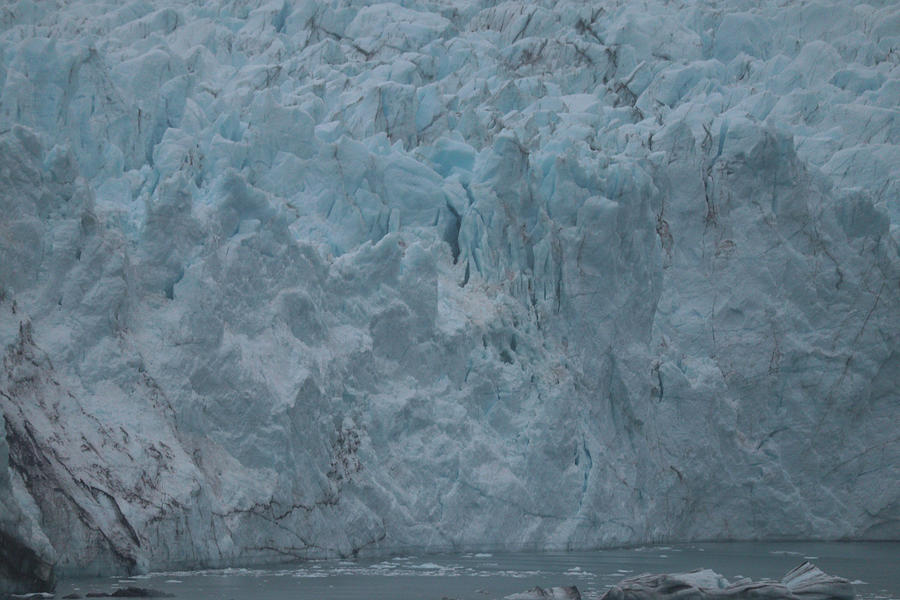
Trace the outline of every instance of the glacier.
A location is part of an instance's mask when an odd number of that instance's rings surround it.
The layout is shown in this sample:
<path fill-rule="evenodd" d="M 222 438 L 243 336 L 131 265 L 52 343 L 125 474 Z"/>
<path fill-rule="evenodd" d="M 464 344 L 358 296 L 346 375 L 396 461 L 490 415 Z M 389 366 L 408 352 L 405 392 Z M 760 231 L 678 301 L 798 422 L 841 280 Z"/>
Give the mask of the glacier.
<path fill-rule="evenodd" d="M 782 2 L 777 0 L 604 2 L 491 0 L 151 1 L 18 0 L 0 7 L 0 410 L 0 593 L 50 585 L 54 574 L 129 572 L 422 549 L 576 549 L 658 541 L 738 539 L 899 539 L 900 522 L 900 6 L 890 0 Z"/>

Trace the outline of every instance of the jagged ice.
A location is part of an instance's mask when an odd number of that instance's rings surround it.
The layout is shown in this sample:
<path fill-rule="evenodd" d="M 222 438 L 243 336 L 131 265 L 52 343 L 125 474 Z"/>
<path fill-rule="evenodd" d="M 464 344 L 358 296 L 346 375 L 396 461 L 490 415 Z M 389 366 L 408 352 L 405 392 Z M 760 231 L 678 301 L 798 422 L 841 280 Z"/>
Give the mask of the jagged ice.
<path fill-rule="evenodd" d="M 108 572 L 414 549 L 581 548 L 659 540 L 793 538 L 896 539 L 900 532 L 900 255 L 900 69 L 900 6 L 891 1 L 579 2 L 464 1 L 89 2 L 20 0 L 0 7 L 0 414 L 0 537 L 21 550 L 17 577 L 42 581 L 53 563 L 60 572 Z"/>

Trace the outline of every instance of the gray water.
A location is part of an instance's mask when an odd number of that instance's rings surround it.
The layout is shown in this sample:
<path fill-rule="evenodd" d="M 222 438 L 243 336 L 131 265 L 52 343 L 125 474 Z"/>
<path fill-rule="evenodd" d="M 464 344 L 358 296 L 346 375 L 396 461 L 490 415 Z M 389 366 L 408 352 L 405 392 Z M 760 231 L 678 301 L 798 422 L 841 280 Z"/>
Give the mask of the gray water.
<path fill-rule="evenodd" d="M 134 586 L 147 587 L 174 594 L 176 598 L 202 600 L 439 600 L 446 597 L 461 600 L 490 600 L 538 586 L 576 585 L 586 599 L 598 598 L 610 586 L 623 578 L 646 572 L 681 572 L 701 567 L 710 568 L 727 577 L 777 578 L 807 559 L 829 573 L 850 579 L 860 600 L 900 600 L 900 542 L 885 543 L 715 543 L 657 546 L 584 552 L 536 553 L 478 553 L 399 556 L 374 560 L 326 560 L 289 564 L 263 569 L 234 569 L 160 573 L 128 578 L 84 579 L 63 580 L 57 588 L 57 597 L 74 592 L 82 595 L 92 591 L 111 591 L 117 587 Z"/>

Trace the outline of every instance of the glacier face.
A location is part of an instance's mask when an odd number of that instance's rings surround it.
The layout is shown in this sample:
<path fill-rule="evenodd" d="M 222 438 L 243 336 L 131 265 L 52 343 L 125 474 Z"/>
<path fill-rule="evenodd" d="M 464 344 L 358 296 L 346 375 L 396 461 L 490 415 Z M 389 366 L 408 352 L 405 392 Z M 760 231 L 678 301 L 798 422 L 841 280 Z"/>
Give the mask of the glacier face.
<path fill-rule="evenodd" d="M 579 548 L 663 540 L 789 538 L 897 538 L 900 534 L 900 201 L 900 8 L 892 2 L 538 2 L 164 2 L 19 1 L 0 8 L 0 349 L 0 411 L 6 423 L 0 445 L 0 533 L 30 557 L 6 578 L 45 579 L 51 563 L 64 572 L 110 572 L 420 548 Z"/>

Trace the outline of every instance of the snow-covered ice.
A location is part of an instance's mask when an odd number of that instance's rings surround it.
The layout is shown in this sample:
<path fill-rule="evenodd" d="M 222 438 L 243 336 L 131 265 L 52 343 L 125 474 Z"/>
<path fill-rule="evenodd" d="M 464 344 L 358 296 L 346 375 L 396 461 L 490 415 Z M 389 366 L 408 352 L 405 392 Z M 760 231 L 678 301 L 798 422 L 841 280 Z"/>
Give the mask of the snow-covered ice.
<path fill-rule="evenodd" d="M 688 539 L 898 538 L 900 395 L 900 5 L 890 0 L 559 2 L 469 0 L 205 2 L 22 0 L 0 7 L 0 386 L 0 536 L 28 551 L 25 577 L 46 578 L 47 570 L 105 572 L 256 563 L 287 558 L 419 550 L 556 549 Z"/>

